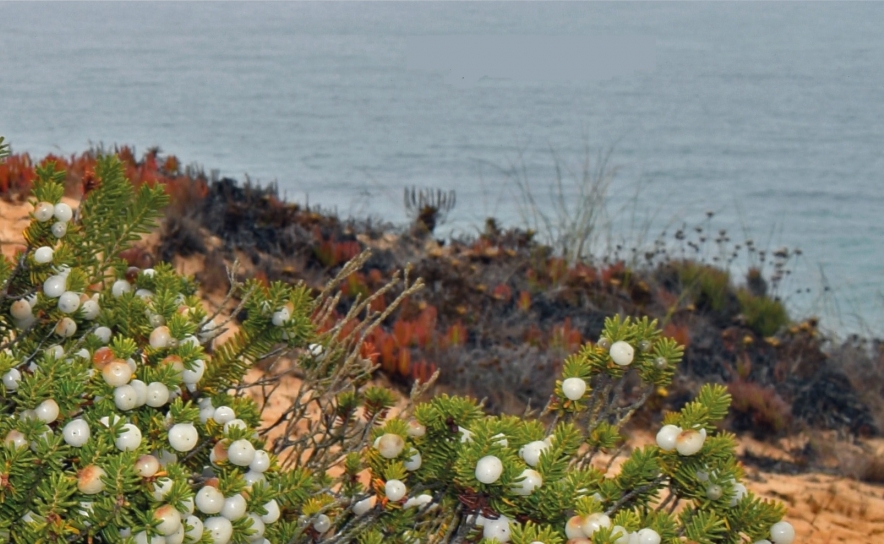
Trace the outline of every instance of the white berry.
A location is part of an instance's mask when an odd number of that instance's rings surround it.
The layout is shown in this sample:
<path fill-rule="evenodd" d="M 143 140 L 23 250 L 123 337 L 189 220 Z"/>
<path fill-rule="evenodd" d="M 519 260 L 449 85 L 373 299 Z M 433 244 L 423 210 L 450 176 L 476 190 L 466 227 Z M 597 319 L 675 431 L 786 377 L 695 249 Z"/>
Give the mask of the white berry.
<path fill-rule="evenodd" d="M 237 520 L 244 516 L 247 510 L 247 501 L 241 494 L 237 494 L 230 497 L 226 498 L 222 507 L 221 514 L 224 517 L 232 521 Z"/>
<path fill-rule="evenodd" d="M 33 317 L 32 308 L 31 304 L 26 299 L 20 299 L 12 302 L 10 309 L 10 313 L 13 318 L 17 320 L 25 320 Z"/>
<path fill-rule="evenodd" d="M 158 472 L 160 467 L 158 459 L 155 456 L 146 454 L 141 456 L 136 460 L 135 467 L 136 473 L 143 478 L 149 478 L 153 476 Z"/>
<path fill-rule="evenodd" d="M 173 426 L 168 432 L 169 442 L 172 448 L 178 451 L 185 452 L 191 451 L 196 445 L 199 437 L 197 429 L 192 423 L 180 423 Z"/>
<path fill-rule="evenodd" d="M 56 335 L 64 338 L 68 338 L 74 335 L 77 330 L 77 326 L 75 321 L 68 317 L 63 317 L 56 326 L 54 331 Z"/>
<path fill-rule="evenodd" d="M 52 423 L 58 418 L 59 412 L 59 407 L 55 400 L 51 399 L 46 399 L 39 404 L 35 409 L 36 417 L 45 423 Z"/>
<path fill-rule="evenodd" d="M 44 201 L 37 204 L 35 208 L 34 215 L 35 219 L 40 222 L 45 222 L 49 220 L 53 217 L 54 212 L 54 208 L 53 204 Z"/>
<path fill-rule="evenodd" d="M 426 432 L 426 427 L 420 423 L 416 420 L 413 419 L 408 422 L 407 434 L 411 437 L 423 437 Z"/>
<path fill-rule="evenodd" d="M 42 246 L 34 251 L 33 257 L 35 262 L 39 264 L 44 264 L 48 263 L 52 261 L 54 252 L 52 248 L 47 246 Z"/>
<path fill-rule="evenodd" d="M 486 539 L 495 539 L 502 543 L 509 542 L 511 535 L 511 531 L 508 517 L 501 515 L 497 520 L 490 520 L 486 522 L 483 528 L 483 537 Z"/>
<path fill-rule="evenodd" d="M 314 530 L 321 535 L 329 530 L 331 526 L 331 521 L 329 517 L 324 514 L 320 514 L 314 521 L 312 525 Z"/>
<path fill-rule="evenodd" d="M 169 389 L 163 382 L 152 382 L 147 385 L 147 392 L 146 405 L 156 408 L 164 406 L 169 400 Z"/>
<path fill-rule="evenodd" d="M 149 337 L 149 344 L 154 349 L 162 349 L 169 346 L 172 338 L 169 328 L 166 326 L 159 326 L 152 331 Z"/>
<path fill-rule="evenodd" d="M 181 515 L 172 505 L 166 504 L 156 509 L 154 513 L 154 518 L 160 522 L 156 527 L 157 531 L 164 535 L 170 535 L 176 532 L 181 527 Z"/>
<path fill-rule="evenodd" d="M 478 481 L 485 484 L 490 484 L 496 482 L 503 472 L 503 465 L 500 459 L 495 456 L 486 456 L 478 460 L 475 470 L 475 476 Z"/>
<path fill-rule="evenodd" d="M 568 539 L 573 539 L 584 538 L 585 534 L 582 529 L 583 517 L 575 515 L 568 519 L 566 523 L 565 532 Z"/>
<path fill-rule="evenodd" d="M 681 431 L 676 440 L 676 449 L 678 453 L 684 456 L 690 456 L 699 452 L 705 441 L 705 433 L 702 433 L 694 429 L 689 429 Z"/>
<path fill-rule="evenodd" d="M 73 215 L 73 211 L 69 205 L 63 202 L 58 202 L 54 207 L 53 214 L 55 218 L 59 221 L 63 222 L 67 222 L 71 220 Z"/>
<path fill-rule="evenodd" d="M 629 544 L 630 540 L 630 533 L 623 527 L 619 525 L 614 525 L 611 530 L 611 537 L 615 539 L 613 544 Z"/>
<path fill-rule="evenodd" d="M 132 291 L 132 287 L 130 283 L 125 280 L 121 279 L 114 282 L 112 286 L 112 295 L 116 298 L 120 297 L 124 294 Z"/>
<path fill-rule="evenodd" d="M 586 382 L 582 379 L 577 377 L 566 378 L 562 383 L 562 390 L 564 395 L 570 400 L 575 401 L 582 398 L 587 388 Z"/>
<path fill-rule="evenodd" d="M 127 384 L 134 389 L 136 397 L 136 407 L 142 406 L 146 403 L 148 390 L 147 385 L 142 381 L 137 379 L 133 379 Z"/>
<path fill-rule="evenodd" d="M 581 529 L 585 535 L 585 536 L 590 537 L 601 528 L 611 528 L 611 519 L 605 513 L 592 513 L 585 517 L 581 525 Z"/>
<path fill-rule="evenodd" d="M 224 441 L 218 441 L 213 447 L 210 453 L 209 459 L 212 464 L 216 465 L 224 463 L 228 461 L 228 444 Z"/>
<path fill-rule="evenodd" d="M 201 539 L 204 531 L 204 527 L 201 519 L 194 515 L 191 515 L 186 518 L 185 523 L 190 529 L 186 533 L 187 540 L 190 542 L 195 542 Z"/>
<path fill-rule="evenodd" d="M 201 359 L 198 359 L 192 362 L 192 370 L 185 369 L 182 374 L 182 379 L 185 384 L 197 384 L 202 378 L 206 368 L 205 361 Z"/>
<path fill-rule="evenodd" d="M 609 351 L 610 356 L 613 362 L 619 366 L 627 366 L 631 364 L 634 358 L 634 349 L 631 345 L 624 341 L 616 341 L 611 347 Z"/>
<path fill-rule="evenodd" d="M 423 506 L 432 502 L 433 498 L 430 494 L 421 494 L 416 497 L 410 498 L 404 503 L 403 508 L 406 509 L 414 507 L 419 507 Z"/>
<path fill-rule="evenodd" d="M 140 430 L 135 424 L 128 423 L 123 426 L 123 431 L 116 437 L 115 442 L 117 449 L 124 451 L 131 451 L 136 449 L 140 446 L 142 439 L 142 435 Z"/>
<path fill-rule="evenodd" d="M 4 443 L 7 445 L 12 445 L 16 449 L 28 446 L 28 442 L 23 433 L 14 429 L 9 431 L 9 432 L 4 439 Z"/>
<path fill-rule="evenodd" d="M 248 466 L 254 458 L 255 454 L 255 447 L 247 440 L 241 439 L 232 442 L 228 448 L 228 458 L 231 463 L 238 466 Z"/>
<path fill-rule="evenodd" d="M 111 386 L 118 387 L 126 384 L 132 379 L 132 370 L 126 362 L 118 360 L 116 360 L 107 364 L 102 370 L 102 376 L 105 382 Z"/>
<path fill-rule="evenodd" d="M 93 334 L 101 340 L 105 344 L 109 343 L 112 335 L 111 329 L 105 326 L 100 326 L 94 330 Z"/>
<path fill-rule="evenodd" d="M 201 423 L 205 424 L 210 419 L 214 416 L 215 408 L 211 404 L 207 404 L 209 405 L 200 408 L 200 419 Z"/>
<path fill-rule="evenodd" d="M 795 531 L 793 526 L 789 522 L 781 521 L 772 525 L 770 533 L 771 535 L 771 541 L 775 544 L 792 544 L 795 538 Z"/>
<path fill-rule="evenodd" d="M 228 433 L 231 428 L 237 427 L 243 429 L 247 429 L 247 424 L 241 419 L 236 418 L 225 423 L 223 427 L 223 431 L 225 434 Z"/>
<path fill-rule="evenodd" d="M 385 493 L 389 501 L 397 502 L 406 496 L 407 489 L 404 483 L 397 479 L 390 479 L 385 484 Z"/>
<path fill-rule="evenodd" d="M 65 277 L 58 275 L 54 275 L 49 277 L 44 281 L 43 286 L 44 294 L 49 297 L 56 298 L 65 292 L 66 288 L 67 280 Z"/>
<path fill-rule="evenodd" d="M 376 496 L 372 496 L 367 498 L 360 501 L 355 502 L 352 507 L 353 513 L 359 516 L 364 514 L 371 510 L 374 506 L 376 502 Z"/>
<path fill-rule="evenodd" d="M 195 503 L 198 510 L 205 514 L 215 514 L 220 513 L 224 505 L 225 499 L 222 493 L 215 487 L 207 485 L 201 488 L 195 495 Z"/>
<path fill-rule="evenodd" d="M 63 440 L 69 445 L 75 447 L 81 447 L 87 443 L 91 435 L 91 432 L 87 422 L 84 419 L 78 418 L 70 421 L 63 427 Z"/>
<path fill-rule="evenodd" d="M 151 291 L 146 289 L 138 289 L 134 292 L 136 296 L 143 299 L 147 299 L 153 296 L 155 294 Z"/>
<path fill-rule="evenodd" d="M 263 507 L 268 513 L 261 515 L 261 520 L 266 524 L 271 524 L 277 521 L 281 514 L 279 506 L 275 499 L 271 499 L 271 500 L 263 505 Z"/>
<path fill-rule="evenodd" d="M 146 531 L 141 531 L 132 536 L 133 537 L 135 544 L 166 544 L 166 537 L 159 535 L 154 535 L 149 537 Z"/>
<path fill-rule="evenodd" d="M 44 353 L 47 355 L 49 355 L 56 360 L 62 359 L 65 355 L 64 348 L 58 344 L 47 347 Z"/>
<path fill-rule="evenodd" d="M 421 467 L 422 463 L 422 457 L 419 451 L 415 450 L 411 450 L 414 452 L 404 463 L 405 470 L 412 472 L 417 470 Z"/>
<path fill-rule="evenodd" d="M 661 538 L 659 534 L 652 529 L 648 528 L 644 528 L 637 531 L 638 540 L 637 544 L 661 544 Z"/>
<path fill-rule="evenodd" d="M 3 383 L 7 390 L 14 391 L 18 389 L 22 376 L 19 370 L 12 368 L 3 375 L 2 379 Z"/>
<path fill-rule="evenodd" d="M 100 479 L 106 475 L 104 470 L 95 465 L 89 465 L 78 472 L 78 488 L 81 493 L 88 494 L 96 494 L 101 492 L 104 488 L 104 484 Z"/>
<path fill-rule="evenodd" d="M 74 292 L 66 291 L 59 297 L 57 305 L 58 309 L 64 313 L 70 314 L 76 311 L 80 305 L 80 296 Z"/>
<path fill-rule="evenodd" d="M 95 319 L 99 316 L 100 308 L 98 302 L 90 299 L 82 303 L 80 307 L 83 318 L 90 321 Z"/>
<path fill-rule="evenodd" d="M 251 519 L 252 525 L 251 523 L 250 530 L 252 531 L 251 535 L 247 537 L 250 542 L 258 542 L 263 539 L 266 527 L 260 516 L 255 513 L 250 513 L 247 517 Z"/>
<path fill-rule="evenodd" d="M 154 328 L 159 327 L 165 325 L 165 318 L 161 315 L 150 312 L 150 310 L 145 310 L 148 317 L 149 324 Z"/>
<path fill-rule="evenodd" d="M 381 456 L 390 459 L 398 457 L 403 450 L 405 445 L 404 439 L 398 435 L 391 433 L 386 433 L 377 439 L 375 446 L 378 450 Z"/>
<path fill-rule="evenodd" d="M 513 492 L 518 495 L 524 496 L 528 496 L 537 488 L 542 487 L 543 479 L 539 472 L 532 469 L 526 469 L 520 474 L 520 478 L 524 478 L 523 480 L 515 484 L 513 488 Z"/>
<path fill-rule="evenodd" d="M 131 384 L 126 384 L 115 388 L 114 393 L 114 401 L 117 408 L 123 411 L 128 411 L 137 407 L 137 403 L 138 397 L 136 389 Z"/>
<path fill-rule="evenodd" d="M 231 539 L 233 532 L 233 527 L 231 523 L 227 518 L 221 517 L 212 517 L 205 520 L 204 524 L 205 532 L 209 533 L 212 540 L 213 544 L 227 544 Z"/>
<path fill-rule="evenodd" d="M 743 498 L 747 492 L 747 489 L 744 484 L 739 483 L 735 483 L 733 487 L 734 493 L 731 498 L 730 505 L 732 507 L 736 506 Z M 775 544 L 782 544 L 778 542 L 774 539 Z"/>
<path fill-rule="evenodd" d="M 250 462 L 249 467 L 251 471 L 262 473 L 269 469 L 271 464 L 271 459 L 268 453 L 264 450 L 256 450 L 253 460 Z"/>
<path fill-rule="evenodd" d="M 67 223 L 59 221 L 53 224 L 50 229 L 52 233 L 56 238 L 60 238 L 64 237 L 67 231 Z"/>
<path fill-rule="evenodd" d="M 221 406 L 216 408 L 214 412 L 213 418 L 217 423 L 222 425 L 236 418 L 235 412 L 231 407 L 227 406 Z"/>
<path fill-rule="evenodd" d="M 154 481 L 151 494 L 155 501 L 162 501 L 171 491 L 174 484 L 173 480 L 163 477 L 165 478 L 160 478 Z"/>
<path fill-rule="evenodd" d="M 260 482 L 265 482 L 266 478 L 262 472 L 256 472 L 252 470 L 248 470 L 243 476 L 247 488 L 250 489 L 256 484 Z"/>
<path fill-rule="evenodd" d="M 274 313 L 272 317 L 272 324 L 277 327 L 281 326 L 290 319 L 290 313 L 285 308 Z"/>
<path fill-rule="evenodd" d="M 682 429 L 675 425 L 664 425 L 656 435 L 656 441 L 658 446 L 665 451 L 673 451 L 676 447 L 678 438 L 682 431 Z"/>
<path fill-rule="evenodd" d="M 538 464 L 540 456 L 546 449 L 550 447 L 549 444 L 543 441 L 534 441 L 524 445 L 519 451 L 519 454 L 528 466 L 534 467 Z"/>
<path fill-rule="evenodd" d="M 178 529 L 170 535 L 165 536 L 165 544 L 184 544 L 186 537 L 186 527 L 185 527 L 183 520 Z"/>

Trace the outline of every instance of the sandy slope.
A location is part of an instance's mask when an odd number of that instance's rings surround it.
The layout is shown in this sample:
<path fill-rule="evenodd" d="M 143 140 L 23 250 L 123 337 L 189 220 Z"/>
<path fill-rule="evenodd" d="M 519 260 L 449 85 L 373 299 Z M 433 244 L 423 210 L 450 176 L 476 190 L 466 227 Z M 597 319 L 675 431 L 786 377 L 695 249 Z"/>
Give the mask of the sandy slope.
<path fill-rule="evenodd" d="M 747 468 L 747 486 L 754 492 L 763 496 L 783 501 L 788 506 L 788 518 L 795 526 L 798 534 L 797 543 L 825 544 L 830 543 L 873 543 L 884 542 L 884 486 L 861 483 L 848 478 L 812 473 L 795 476 L 774 474 Z M 16 248 L 24 247 L 20 232 L 27 226 L 29 205 L 12 205 L 0 200 L 0 250 L 8 256 L 14 255 Z M 265 415 L 267 421 L 271 421 L 283 410 L 287 396 L 299 388 L 300 382 L 293 379 L 286 382 L 287 390 L 280 390 Z M 740 448 L 750 448 L 753 452 L 774 456 L 777 452 L 768 446 L 745 439 Z M 186 273 L 193 274 L 194 262 L 186 264 Z M 258 371 L 253 370 L 247 379 L 254 380 Z M 636 439 L 641 442 L 649 439 L 645 437 Z"/>

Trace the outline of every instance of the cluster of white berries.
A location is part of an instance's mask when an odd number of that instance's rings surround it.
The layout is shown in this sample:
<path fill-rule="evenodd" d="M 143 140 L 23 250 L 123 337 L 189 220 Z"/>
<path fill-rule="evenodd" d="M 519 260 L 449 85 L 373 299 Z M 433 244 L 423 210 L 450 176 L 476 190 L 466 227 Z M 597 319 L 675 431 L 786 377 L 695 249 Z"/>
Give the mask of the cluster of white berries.
<path fill-rule="evenodd" d="M 387 459 L 394 459 L 405 456 L 404 467 L 410 472 L 417 470 L 421 467 L 421 453 L 416 449 L 407 446 L 406 439 L 396 433 L 386 433 L 377 437 L 373 444 L 379 455 Z M 388 501 L 397 502 L 401 501 L 404 509 L 425 507 L 432 508 L 433 497 L 428 494 L 421 494 L 407 499 L 408 491 L 406 484 L 398 479 L 388 479 L 384 486 L 384 495 Z M 491 484 L 498 482 L 503 474 L 504 468 L 502 460 L 494 455 L 486 455 L 477 461 L 474 470 L 474 476 L 480 483 Z M 482 528 L 484 538 L 494 538 L 503 543 L 510 541 L 510 524 L 513 522 L 503 515 L 495 519 L 487 519 L 480 515 L 475 518 L 475 525 Z M 528 496 L 543 485 L 543 479 L 540 473 L 532 468 L 526 468 L 514 482 L 511 489 L 514 494 Z M 519 454 L 528 466 L 534 467 L 538 464 L 542 453 L 550 447 L 552 441 L 548 438 L 543 441 L 537 441 L 526 444 L 520 448 Z M 376 503 L 376 497 L 371 496 L 352 503 L 351 510 L 358 515 L 362 515 L 370 511 Z M 410 437 L 423 437 L 426 432 L 425 426 L 415 420 L 409 420 L 406 434 Z M 473 433 L 466 428 L 458 427 L 462 443 L 473 441 Z M 506 448 L 509 444 L 507 437 L 502 433 L 492 437 L 494 444 Z M 314 524 L 314 529 L 319 530 Z"/>
<path fill-rule="evenodd" d="M 61 202 L 54 205 L 46 201 L 37 203 L 35 209 L 34 216 L 37 221 L 44 223 L 53 219 L 57 220 L 51 226 L 51 233 L 57 238 L 62 238 L 66 234 L 68 225 L 73 216 L 73 210 L 68 204 Z"/>
<path fill-rule="evenodd" d="M 660 544 L 661 538 L 657 532 L 650 528 L 644 528 L 634 532 L 627 531 L 624 527 L 617 525 L 612 526 L 612 522 L 609 516 L 603 513 L 598 512 L 583 516 L 573 516 L 567 521 L 565 529 L 566 535 L 573 544 L 590 544 L 594 534 L 602 529 L 611 529 L 610 533 L 615 544 Z"/>
<path fill-rule="evenodd" d="M 619 341 L 612 343 L 606 337 L 599 340 L 598 345 L 604 349 L 607 349 L 611 360 L 617 365 L 623 367 L 629 366 L 633 361 L 635 352 L 633 347 L 628 343 L 624 341 Z M 580 400 L 585 395 L 588 386 L 585 380 L 579 377 L 570 377 L 563 380 L 562 385 L 562 391 L 566 398 L 572 401 Z"/>
<path fill-rule="evenodd" d="M 141 451 L 148 438 L 141 416 L 129 416 L 146 405 L 165 417 L 165 445 L 154 445 L 156 451 L 138 457 L 134 469 L 150 489 L 156 503 L 152 513 L 156 524 L 151 534 L 144 530 L 121 528 L 120 535 L 133 537 L 135 543 L 178 544 L 202 541 L 206 534 L 214 544 L 226 544 L 233 540 L 237 520 L 251 517 L 249 533 L 245 537 L 248 542 L 269 544 L 264 537 L 265 526 L 278 520 L 282 514 L 276 500 L 249 508 L 246 494 L 256 483 L 266 481 L 264 473 L 272 467 L 271 454 L 255 447 L 249 439 L 220 438 L 209 453 L 213 467 L 241 467 L 246 491 L 228 496 L 221 495 L 217 478 L 210 477 L 192 498 L 173 504 L 165 501 L 175 482 L 159 473 L 161 468 L 178 461 L 177 453 L 192 452 L 201 441 L 201 425 L 186 421 L 175 421 L 167 411 L 170 402 L 182 394 L 182 385 L 194 393 L 206 370 L 206 363 L 201 357 L 186 362 L 175 352 L 161 352 L 190 344 L 196 347 L 209 340 L 194 336 L 175 338 L 166 323 L 166 318 L 153 310 L 153 292 L 137 285 L 137 276 L 151 278 L 157 273 L 152 269 L 139 270 L 133 267 L 127 271 L 127 279 L 118 279 L 110 286 L 110 295 L 117 298 L 134 291 L 148 306 L 145 315 L 152 328 L 149 335 L 150 352 L 132 358 L 119 358 L 109 346 L 115 331 L 105 325 L 90 329 L 92 343 L 97 337 L 102 347 L 79 350 L 66 356 L 64 346 L 49 346 L 27 362 L 7 369 L 2 375 L 3 386 L 10 393 L 18 392 L 24 374 L 38 371 L 41 361 L 88 362 L 87 377 L 109 387 L 112 392 L 106 397 L 118 411 L 94 421 L 85 414 L 71 413 L 60 415 L 59 401 L 49 398 L 21 411 L 19 418 L 39 420 L 47 426 L 32 437 L 14 428 L 7 432 L 3 442 L 15 448 L 30 448 L 35 451 L 57 431 L 68 447 L 81 448 L 95 441 L 96 434 L 106 437 L 117 451 Z M 61 316 L 53 332 L 64 340 L 78 335 L 77 324 L 98 319 L 101 312 L 101 294 L 86 295 L 70 289 L 71 268 L 57 263 L 57 249 L 50 244 L 33 249 L 32 258 L 37 267 L 53 267 L 38 293 L 12 301 L 10 313 L 16 325 L 23 329 L 32 326 L 37 320 L 35 306 L 42 291 L 41 309 L 49 299 Z M 99 460 L 79 467 L 76 476 L 77 489 L 84 495 L 95 496 L 105 492 L 107 469 Z M 249 426 L 228 406 L 213 407 L 211 399 L 200 398 L 200 420 L 205 424 L 209 417 L 222 426 L 224 434 L 238 427 L 246 430 Z M 65 204 L 52 205 L 42 201 L 34 212 L 36 221 L 58 220 L 51 229 L 57 238 L 63 237 L 74 212 Z M 167 379 L 145 383 L 142 365 L 158 359 L 157 366 L 171 368 L 174 384 Z M 92 502 L 85 499 L 75 511 L 87 518 L 92 516 Z M 178 295 L 178 314 L 189 316 L 191 309 L 184 305 L 185 297 Z M 22 520 L 38 522 L 40 517 L 30 512 Z M 409 459 L 419 466 L 420 456 Z"/>
<path fill-rule="evenodd" d="M 687 456 L 692 456 L 699 452 L 702 448 L 705 442 L 707 434 L 705 428 L 695 429 L 683 429 L 675 425 L 664 425 L 656 435 L 656 441 L 658 446 L 664 451 L 671 451 L 676 450 L 680 455 Z"/>
<path fill-rule="evenodd" d="M 387 459 L 395 459 L 405 452 L 406 443 L 404 438 L 394 433 L 385 433 L 375 439 L 373 446 L 381 456 Z M 394 502 L 402 501 L 406 496 L 408 492 L 406 484 L 398 479 L 390 479 L 385 482 L 384 493 L 387 500 Z M 412 447 L 406 452 L 407 457 L 403 463 L 407 471 L 412 472 L 419 470 L 422 465 L 422 455 L 417 449 Z M 407 508 L 424 506 L 432 502 L 432 495 L 422 494 L 415 497 L 407 498 L 402 507 Z M 354 503 L 352 509 L 358 515 L 362 515 L 374 507 L 376 497 L 370 497 Z M 425 435 L 427 428 L 415 420 L 410 420 L 408 424 L 407 433 L 409 437 L 421 437 Z"/>
<path fill-rule="evenodd" d="M 209 534 L 215 543 L 227 543 L 233 538 L 233 522 L 246 517 L 251 518 L 253 534 L 248 537 L 250 542 L 267 542 L 263 538 L 266 525 L 274 523 L 278 520 L 281 514 L 278 503 L 273 499 L 263 505 L 266 514 L 260 514 L 248 511 L 248 503 L 246 497 L 240 493 L 225 497 L 218 487 L 218 479 L 212 478 L 195 494 L 195 507 L 202 513 L 209 516 L 203 521 L 193 516 Z M 197 540 L 203 531 L 197 533 Z"/>

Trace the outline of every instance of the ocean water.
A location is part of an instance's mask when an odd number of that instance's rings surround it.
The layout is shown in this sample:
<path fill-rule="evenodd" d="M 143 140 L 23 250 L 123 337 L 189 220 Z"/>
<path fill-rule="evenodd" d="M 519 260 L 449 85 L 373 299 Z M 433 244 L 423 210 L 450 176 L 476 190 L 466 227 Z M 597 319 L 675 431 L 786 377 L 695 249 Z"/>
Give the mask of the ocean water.
<path fill-rule="evenodd" d="M 706 210 L 715 212 L 710 229 L 725 228 L 735 243 L 751 237 L 759 248 L 802 248 L 781 291 L 795 314 L 821 313 L 828 328 L 841 332 L 884 333 L 884 223 L 884 3 L 413 3 L 26 3 L 0 3 L 0 130 L 16 151 L 74 153 L 94 144 L 133 144 L 141 152 L 152 145 L 230 177 L 278 183 L 289 199 L 405 223 L 402 190 L 410 186 L 456 191 L 457 203 L 441 233 L 474 233 L 489 214 L 508 224 L 519 224 L 525 211 L 515 179 L 527 181 L 536 193 L 541 211 L 554 214 L 548 195 L 555 179 L 554 163 L 579 171 L 584 158 L 612 148 L 609 165 L 619 168 L 608 193 L 606 239 L 629 246 L 704 221 Z M 567 206 L 577 204 L 566 168 L 563 192 Z M 749 261 L 737 260 L 735 273 Z"/>

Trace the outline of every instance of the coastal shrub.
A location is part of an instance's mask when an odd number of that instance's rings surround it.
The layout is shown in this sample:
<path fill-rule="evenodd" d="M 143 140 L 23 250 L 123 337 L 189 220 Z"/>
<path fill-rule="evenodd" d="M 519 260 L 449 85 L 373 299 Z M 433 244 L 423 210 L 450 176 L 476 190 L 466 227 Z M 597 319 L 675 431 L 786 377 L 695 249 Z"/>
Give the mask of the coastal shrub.
<path fill-rule="evenodd" d="M 771 434 L 779 433 L 786 429 L 791 419 L 791 408 L 779 395 L 774 387 L 766 387 L 738 377 L 726 385 L 732 398 L 732 410 L 740 421 L 736 427 L 742 430 L 748 430 L 761 437 Z"/>
<path fill-rule="evenodd" d="M 474 399 L 442 395 L 419 403 L 420 387 L 402 407 L 390 390 L 372 384 L 373 356 L 363 341 L 400 301 L 422 285 L 405 277 L 401 294 L 381 313 L 370 310 L 392 283 L 358 301 L 344 317 L 336 313 L 338 286 L 366 261 L 362 254 L 318 294 L 302 283 L 232 282 L 233 315 L 245 316 L 236 331 L 223 342 L 215 339 L 233 323 L 205 310 L 194 282 L 164 264 L 142 269 L 130 266 L 118 256 L 154 227 L 168 196 L 147 182 L 134 190 L 115 156 L 97 160 L 94 184 L 76 207 L 62 202 L 64 176 L 50 162 L 37 169 L 25 250 L 0 262 L 0 403 L 0 540 L 18 543 L 50 542 L 131 543 L 450 542 L 645 544 L 699 542 L 791 544 L 795 530 L 783 520 L 784 507 L 745 490 L 733 435 L 716 430 L 731 400 L 723 386 L 707 386 L 679 412 L 666 414 L 654 444 L 634 449 L 614 468 L 625 447 L 619 429 L 652 394 L 670 383 L 683 349 L 648 319 L 608 318 L 600 338 L 567 358 L 547 406 L 538 417 L 488 416 Z M 296 377 L 303 380 L 282 400 L 280 386 Z M 269 420 L 261 415 L 280 399 L 285 408 Z M 266 375 L 249 383 L 245 374 L 258 365 Z"/>
<path fill-rule="evenodd" d="M 726 310 L 730 289 L 730 277 L 727 271 L 707 265 L 693 261 L 682 261 L 674 264 L 681 284 L 698 306 L 705 307 L 715 312 L 722 312 Z"/>
<path fill-rule="evenodd" d="M 779 299 L 764 295 L 758 296 L 745 289 L 737 290 L 737 298 L 740 304 L 741 312 L 745 319 L 746 325 L 758 334 L 764 336 L 771 336 L 789 324 L 789 317 L 785 306 Z"/>

